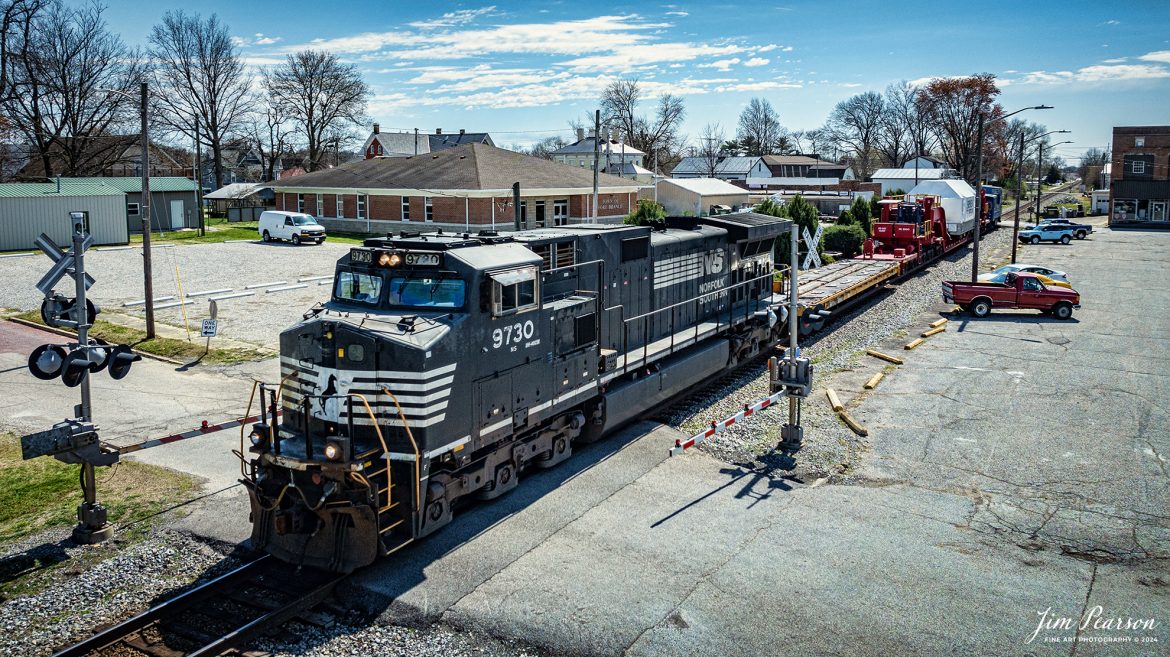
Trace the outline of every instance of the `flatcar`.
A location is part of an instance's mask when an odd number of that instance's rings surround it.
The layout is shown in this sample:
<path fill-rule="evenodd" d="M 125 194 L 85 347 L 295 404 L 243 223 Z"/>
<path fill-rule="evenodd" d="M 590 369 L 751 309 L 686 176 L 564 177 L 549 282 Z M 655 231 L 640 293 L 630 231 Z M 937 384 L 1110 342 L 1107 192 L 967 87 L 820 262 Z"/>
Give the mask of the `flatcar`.
<path fill-rule="evenodd" d="M 312 308 L 280 337 L 281 381 L 257 387 L 262 417 L 251 429 L 249 446 L 241 445 L 242 479 L 250 495 L 253 546 L 291 562 L 347 573 L 448 525 L 459 506 L 470 498 L 491 499 L 515 488 L 526 467 L 550 467 L 570 457 L 575 444 L 588 442 L 774 345 L 783 336 L 783 297 L 773 295 L 773 241 L 790 229 L 790 221 L 749 213 L 707 218 L 671 218 L 661 227 L 584 225 L 508 233 L 414 233 L 367 240 L 337 261 L 331 299 Z"/>

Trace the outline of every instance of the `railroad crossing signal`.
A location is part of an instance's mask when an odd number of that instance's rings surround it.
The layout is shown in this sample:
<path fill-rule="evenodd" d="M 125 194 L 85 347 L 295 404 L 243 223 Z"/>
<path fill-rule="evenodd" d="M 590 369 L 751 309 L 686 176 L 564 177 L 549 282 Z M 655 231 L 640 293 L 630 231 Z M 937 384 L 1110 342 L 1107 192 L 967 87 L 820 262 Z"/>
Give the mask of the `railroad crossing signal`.
<path fill-rule="evenodd" d="M 811 265 L 819 268 L 822 264 L 818 249 L 823 233 L 823 226 L 818 223 L 818 225 L 814 235 L 810 235 L 807 227 L 802 229 L 803 233 L 803 239 L 808 248 L 806 256 L 801 268 L 804 269 L 809 269 Z"/>
<path fill-rule="evenodd" d="M 67 274 L 76 281 L 77 273 L 74 268 L 74 254 L 61 251 L 48 236 L 43 233 L 36 238 L 35 243 L 50 259 L 54 260 L 54 265 L 35 286 L 47 297 L 51 297 L 54 286 Z M 92 235 L 86 233 L 82 242 L 81 252 L 84 253 L 93 243 Z M 85 289 L 88 290 L 95 282 L 91 276 L 83 271 Z"/>

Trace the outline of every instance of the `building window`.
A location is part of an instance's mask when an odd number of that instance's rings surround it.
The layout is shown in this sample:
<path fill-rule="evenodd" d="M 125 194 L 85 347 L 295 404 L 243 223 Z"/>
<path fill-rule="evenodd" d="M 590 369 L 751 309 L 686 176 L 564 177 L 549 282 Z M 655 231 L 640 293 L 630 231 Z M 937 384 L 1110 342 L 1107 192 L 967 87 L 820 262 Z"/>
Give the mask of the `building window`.
<path fill-rule="evenodd" d="M 1132 163 L 1132 172 L 1136 174 L 1145 174 L 1145 162 L 1140 160 L 1133 160 Z"/>
<path fill-rule="evenodd" d="M 360 194 L 356 196 L 356 214 L 358 219 L 366 219 L 366 210 L 367 196 Z"/>
<path fill-rule="evenodd" d="M 304 212 L 304 194 L 297 194 L 297 212 L 302 213 Z"/>
<path fill-rule="evenodd" d="M 324 216 L 324 196 L 321 194 L 316 194 L 316 216 L 320 217 Z"/>
<path fill-rule="evenodd" d="M 567 200 L 556 200 L 554 203 L 553 216 L 554 214 L 554 224 L 557 226 L 562 226 L 568 224 L 569 205 Z"/>
<path fill-rule="evenodd" d="M 1145 140 L 1144 136 L 1136 136 L 1135 139 L 1135 147 L 1140 148 L 1145 148 Z"/>
<path fill-rule="evenodd" d="M 432 197 L 425 197 L 424 204 L 425 202 L 425 222 L 433 222 L 434 218 Z"/>
<path fill-rule="evenodd" d="M 401 199 L 401 217 L 402 221 L 410 221 L 410 198 L 403 196 Z"/>
<path fill-rule="evenodd" d="M 127 208 L 127 212 L 128 216 L 138 216 L 140 212 L 140 207 L 139 203 L 128 203 Z"/>
<path fill-rule="evenodd" d="M 336 210 L 336 218 L 344 218 L 344 208 L 343 195 L 339 194 L 335 196 Z"/>

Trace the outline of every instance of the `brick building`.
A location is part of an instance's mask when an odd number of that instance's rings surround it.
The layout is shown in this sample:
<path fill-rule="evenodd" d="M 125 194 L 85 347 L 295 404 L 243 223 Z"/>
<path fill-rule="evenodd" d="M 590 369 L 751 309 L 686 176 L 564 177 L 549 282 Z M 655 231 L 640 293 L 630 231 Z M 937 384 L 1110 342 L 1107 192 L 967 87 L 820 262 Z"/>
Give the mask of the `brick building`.
<path fill-rule="evenodd" d="M 520 182 L 522 223 L 526 229 L 591 221 L 593 172 L 477 143 L 416 156 L 362 160 L 272 183 L 277 210 L 302 211 L 316 216 L 327 229 L 378 233 L 403 229 L 478 230 L 484 228 L 512 229 L 514 222 L 512 183 Z M 636 206 L 639 184 L 629 179 L 599 174 L 599 222 L 617 223 Z"/>
<path fill-rule="evenodd" d="M 1170 126 L 1114 127 L 1110 179 L 1110 225 L 1137 225 L 1170 228 Z"/>

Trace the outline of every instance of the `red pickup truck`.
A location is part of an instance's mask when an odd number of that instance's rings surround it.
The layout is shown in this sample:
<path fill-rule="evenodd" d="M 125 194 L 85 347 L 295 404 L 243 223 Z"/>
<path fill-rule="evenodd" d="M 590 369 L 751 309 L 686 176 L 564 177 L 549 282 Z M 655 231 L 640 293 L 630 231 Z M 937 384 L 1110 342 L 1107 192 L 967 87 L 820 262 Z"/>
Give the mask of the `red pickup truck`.
<path fill-rule="evenodd" d="M 1007 276 L 1004 283 L 949 281 L 942 283 L 944 302 L 957 304 L 977 317 L 986 317 L 993 308 L 1024 308 L 1037 309 L 1061 319 L 1070 319 L 1074 308 L 1079 308 L 1080 296 L 1075 290 L 1057 287 L 1047 287 L 1034 275 L 1023 273 L 1012 273 Z"/>

